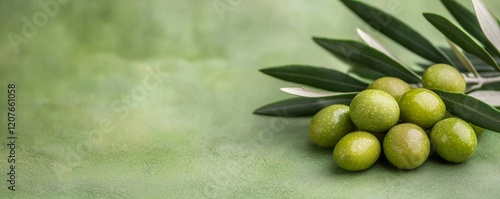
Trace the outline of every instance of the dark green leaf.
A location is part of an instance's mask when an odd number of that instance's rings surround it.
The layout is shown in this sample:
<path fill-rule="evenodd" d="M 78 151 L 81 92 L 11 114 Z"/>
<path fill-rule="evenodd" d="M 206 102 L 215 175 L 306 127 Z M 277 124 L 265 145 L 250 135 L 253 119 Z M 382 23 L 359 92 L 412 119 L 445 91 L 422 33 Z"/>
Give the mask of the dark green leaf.
<path fill-rule="evenodd" d="M 472 55 L 468 54 L 469 60 L 471 60 L 472 64 L 475 66 L 478 71 L 494 71 L 499 72 L 493 68 L 483 61 L 477 57 Z M 495 59 L 498 64 L 500 61 L 500 60 L 497 56 Z"/>
<path fill-rule="evenodd" d="M 347 94 L 343 95 L 321 98 L 294 98 L 276 102 L 269 104 L 258 109 L 254 111 L 254 114 L 272 116 L 294 117 L 311 116 L 315 114 L 324 107 L 335 104 L 342 104 L 349 105 L 352 99 L 357 94 Z"/>
<path fill-rule="evenodd" d="M 384 54 L 379 51 L 368 46 L 362 43 L 355 41 L 318 38 L 314 37 L 314 41 L 321 46 L 330 52 L 334 55 L 348 63 L 353 62 L 357 63 L 360 65 L 365 66 L 389 76 L 397 77 L 409 83 L 417 83 L 421 81 L 421 77 L 407 67 L 396 61 Z"/>
<path fill-rule="evenodd" d="M 396 42 L 400 44 L 409 50 L 427 59 L 436 63 L 447 63 L 452 64 L 448 58 L 444 55 L 425 38 L 423 36 L 406 24 L 399 20 L 395 17 L 383 11 L 365 4 L 359 1 L 345 0 L 341 0 L 345 5 L 362 19 L 375 29 L 376 29 Z"/>
<path fill-rule="evenodd" d="M 477 19 L 475 15 L 470 11 L 464 7 L 454 0 L 440 0 L 450 13 L 456 20 L 467 32 L 473 36 L 483 44 L 484 44 L 487 49 L 496 49 L 493 44 L 489 41 L 483 32 Z M 494 53 L 498 55 L 498 51 L 494 50 L 490 50 L 489 53 Z"/>
<path fill-rule="evenodd" d="M 322 89 L 339 92 L 344 92 L 361 91 L 365 89 L 368 85 L 344 73 L 331 69 L 326 68 L 309 66 L 297 65 L 291 65 L 287 66 L 284 66 L 261 69 L 260 71 L 266 74 L 283 80 L 302 84 Z"/>
<path fill-rule="evenodd" d="M 434 92 L 439 95 L 444 102 L 448 111 L 453 115 L 473 124 L 496 132 L 500 132 L 500 111 L 493 107 L 473 97 L 469 96 L 465 94 L 457 93 L 452 93 L 444 91 L 433 89 Z"/>
<path fill-rule="evenodd" d="M 487 64 L 479 58 L 478 57 L 466 52 L 464 52 L 464 53 L 471 62 L 478 72 L 496 72 L 499 74 L 495 69 Z M 460 62 L 456 56 L 455 56 L 453 51 L 449 48 L 440 48 L 444 53 L 448 55 L 456 64 L 456 68 L 461 72 L 468 72 L 466 68 Z M 500 62 L 500 58 L 496 57 L 494 57 L 495 61 L 498 63 Z M 421 63 L 418 65 L 428 65 L 430 64 L 425 64 Z"/>
<path fill-rule="evenodd" d="M 496 18 L 487 7 L 482 0 L 472 0 L 473 4 L 474 10 L 476 14 L 478 22 L 484 34 L 495 48 L 497 51 L 500 50 L 500 27 Z"/>
<path fill-rule="evenodd" d="M 463 50 L 468 52 L 477 56 L 490 65 L 495 67 L 496 69 L 500 71 L 500 67 L 498 65 L 489 53 L 469 36 L 459 28 L 445 18 L 441 16 L 435 14 L 427 13 L 423 13 L 424 17 L 450 40 L 462 48 Z"/>
<path fill-rule="evenodd" d="M 452 50 L 454 51 L 455 55 L 458 59 L 467 70 L 470 74 L 474 75 L 474 77 L 480 77 L 479 74 L 472 64 L 468 57 L 465 54 L 460 47 L 456 46 L 458 45 L 456 44 L 451 41 L 447 39 L 448 43 L 449 43 Z"/>
<path fill-rule="evenodd" d="M 367 67 L 356 66 L 352 66 L 348 69 L 347 73 L 350 74 L 354 74 L 362 78 L 370 80 L 374 80 L 387 76 L 383 74 L 376 71 L 372 70 Z"/>
<path fill-rule="evenodd" d="M 451 49 L 454 51 L 454 52 L 456 56 L 467 70 L 467 71 L 475 77 L 480 77 L 479 73 L 477 71 L 468 58 L 464 53 L 460 47 L 459 47 L 454 43 L 449 40 L 446 41 L 450 44 Z"/>
<path fill-rule="evenodd" d="M 500 82 L 491 82 L 493 83 L 488 83 L 483 85 L 480 90 L 500 90 Z"/>

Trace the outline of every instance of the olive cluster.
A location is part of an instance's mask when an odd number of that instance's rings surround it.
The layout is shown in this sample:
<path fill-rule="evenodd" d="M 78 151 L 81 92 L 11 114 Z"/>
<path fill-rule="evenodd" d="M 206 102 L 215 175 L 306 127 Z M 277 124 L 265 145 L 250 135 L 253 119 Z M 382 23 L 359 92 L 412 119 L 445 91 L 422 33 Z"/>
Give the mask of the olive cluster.
<path fill-rule="evenodd" d="M 309 136 L 314 143 L 323 147 L 334 147 L 333 154 L 334 162 L 340 167 L 347 170 L 356 171 L 367 169 L 376 162 L 380 155 L 384 154 L 389 162 L 400 169 L 415 169 L 424 163 L 428 157 L 432 147 L 440 157 L 448 161 L 457 163 L 467 161 L 474 153 L 477 146 L 477 135 L 484 130 L 448 114 L 444 103 L 440 97 L 429 89 L 439 89 L 452 92 L 464 92 L 466 85 L 464 78 L 454 67 L 443 64 L 437 64 L 427 68 L 423 75 L 422 80 L 423 88 L 413 88 L 403 80 L 393 77 L 384 77 L 375 81 L 365 90 L 356 95 L 348 106 L 339 104 L 328 106 L 317 113 L 310 122 L 309 131 Z"/>

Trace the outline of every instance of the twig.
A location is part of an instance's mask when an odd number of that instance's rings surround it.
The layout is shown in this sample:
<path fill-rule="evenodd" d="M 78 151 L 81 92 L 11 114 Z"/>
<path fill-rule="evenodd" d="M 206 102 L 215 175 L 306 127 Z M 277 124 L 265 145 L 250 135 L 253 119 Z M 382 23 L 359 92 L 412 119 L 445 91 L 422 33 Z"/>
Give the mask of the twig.
<path fill-rule="evenodd" d="M 467 93 L 476 90 L 480 88 L 485 84 L 495 83 L 496 82 L 500 82 L 500 76 L 487 78 L 481 77 L 472 77 L 464 76 L 466 83 L 476 83 L 470 87 L 466 92 Z"/>
<path fill-rule="evenodd" d="M 467 83 L 471 83 L 486 84 L 498 82 L 500 82 L 500 76 L 498 76 L 496 77 L 485 78 L 483 77 L 474 78 L 468 77 L 464 77 L 466 82 Z"/>

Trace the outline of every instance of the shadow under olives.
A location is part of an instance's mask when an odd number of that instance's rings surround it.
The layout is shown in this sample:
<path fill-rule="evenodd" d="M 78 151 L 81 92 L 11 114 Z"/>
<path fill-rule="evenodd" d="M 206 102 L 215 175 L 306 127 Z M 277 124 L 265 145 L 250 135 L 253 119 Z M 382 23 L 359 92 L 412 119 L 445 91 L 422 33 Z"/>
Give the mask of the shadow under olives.
<path fill-rule="evenodd" d="M 307 145 L 306 149 L 309 153 L 313 153 L 315 155 L 325 155 L 332 156 L 333 151 L 333 147 L 322 147 L 318 146 L 310 141 L 311 140 L 307 140 Z"/>
<path fill-rule="evenodd" d="M 396 171 L 398 170 L 398 168 L 391 164 L 388 160 L 383 154 L 383 152 L 377 161 L 377 164 L 381 166 L 381 167 L 389 170 Z"/>
<path fill-rule="evenodd" d="M 432 161 L 439 164 L 448 165 L 454 165 L 461 164 L 463 163 L 458 163 L 450 162 L 442 158 L 435 152 L 430 154 L 427 161 Z"/>
<path fill-rule="evenodd" d="M 330 168 L 331 173 L 334 175 L 351 175 L 349 176 L 355 175 L 362 174 L 370 170 L 371 167 L 375 166 L 375 164 L 370 167 L 370 168 L 358 171 L 351 171 L 344 169 L 340 167 L 335 164 L 332 164 L 332 166 Z"/>

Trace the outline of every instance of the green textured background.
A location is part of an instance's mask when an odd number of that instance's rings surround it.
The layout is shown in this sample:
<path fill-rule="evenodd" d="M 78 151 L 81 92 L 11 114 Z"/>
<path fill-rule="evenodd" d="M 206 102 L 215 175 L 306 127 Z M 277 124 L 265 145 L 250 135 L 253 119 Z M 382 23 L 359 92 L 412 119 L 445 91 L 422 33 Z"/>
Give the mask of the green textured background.
<path fill-rule="evenodd" d="M 491 198 L 500 196 L 500 135 L 489 131 L 481 137 L 477 152 L 471 160 L 462 164 L 448 164 L 431 157 L 421 168 L 411 171 L 400 171 L 383 162 L 378 163 L 368 170 L 355 173 L 343 171 L 333 164 L 331 150 L 319 149 L 311 144 L 307 136 L 308 118 L 275 118 L 252 115 L 253 109 L 270 102 L 291 97 L 280 92 L 277 88 L 294 85 L 265 76 L 257 71 L 261 68 L 294 63 L 307 64 L 345 69 L 346 65 L 331 56 L 311 41 L 312 36 L 356 39 L 355 28 L 359 27 L 371 33 L 368 27 L 336 0 L 304 1 L 249 1 L 245 0 L 177 1 L 94 1 L 72 0 L 60 6 L 58 11 L 15 51 L 8 37 L 10 32 L 22 36 L 23 16 L 30 20 L 43 10 L 38 3 L 42 1 L 1 1 L 0 6 L 0 130 L 0 172 L 0 198 L 280 198 L 370 198 L 374 197 L 413 198 L 441 198 L 445 197 L 472 198 Z M 421 17 L 421 12 L 435 12 L 450 16 L 438 1 L 388 1 L 376 0 L 369 3 L 400 17 L 438 45 L 445 45 L 444 37 Z M 18 158 L 16 192 L 7 191 L 7 173 L 6 88 L 8 83 L 17 83 Z M 382 36 L 373 33 L 408 64 L 419 59 Z M 500 2 L 492 0 L 485 0 L 492 11 L 500 11 Z M 156 69 L 159 79 L 152 79 L 148 68 Z M 221 13 L 214 5 L 227 5 L 229 9 Z M 461 0 L 463 4 L 471 8 L 471 1 Z"/>

